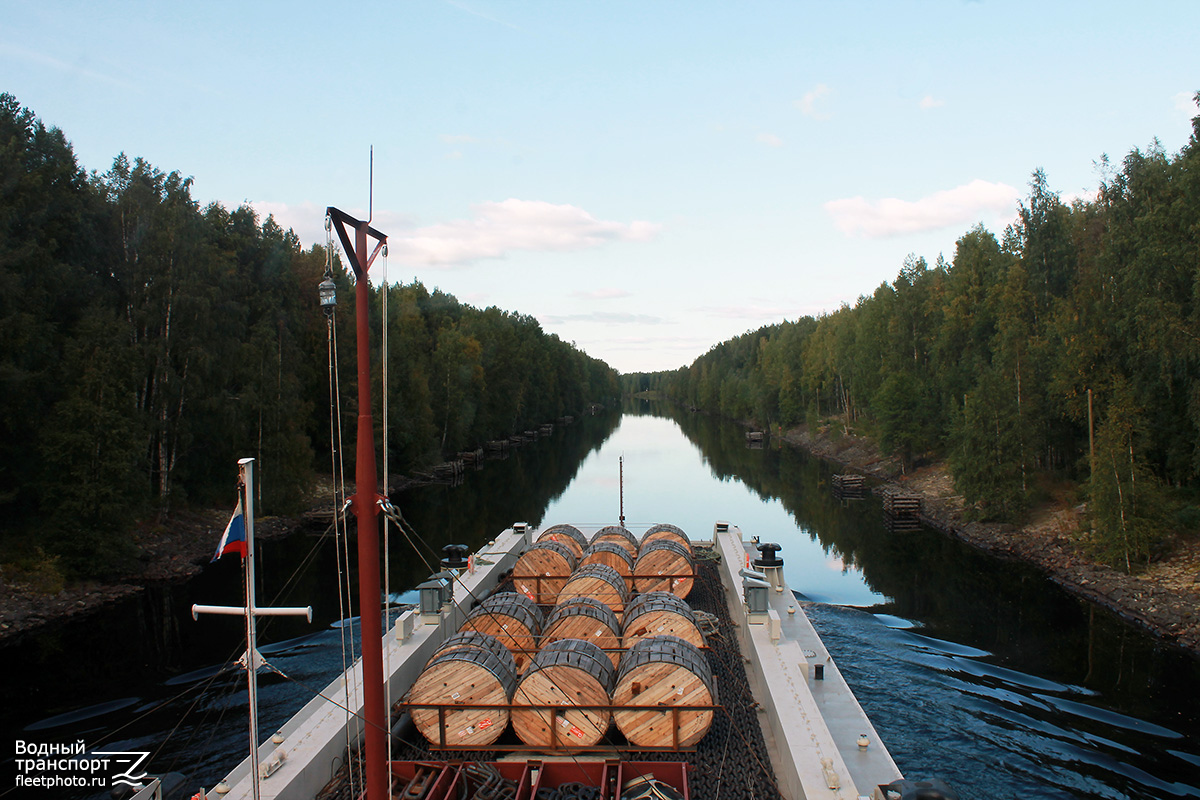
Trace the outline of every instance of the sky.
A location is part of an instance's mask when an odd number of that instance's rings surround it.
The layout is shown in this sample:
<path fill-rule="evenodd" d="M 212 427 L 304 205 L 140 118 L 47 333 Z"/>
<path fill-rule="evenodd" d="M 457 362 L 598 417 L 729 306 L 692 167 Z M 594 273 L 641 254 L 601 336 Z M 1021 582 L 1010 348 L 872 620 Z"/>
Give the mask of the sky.
<path fill-rule="evenodd" d="M 436 286 L 469 304 L 532 315 L 549 331 L 623 372 L 668 370 L 689 364 L 715 344 L 764 325 L 830 312 L 895 279 L 907 256 L 953 259 L 956 239 L 980 223 L 1000 237 L 1039 167 L 1064 200 L 1093 198 L 1102 176 L 1098 164 L 1159 143 L 1171 155 L 1187 144 L 1200 83 L 1200 2 L 921 0 L 810 2 L 419 0 L 349 4 L 294 2 L 73 2 L 0 0 L 0 89 L 64 132 L 84 169 L 105 173 L 120 152 L 194 179 L 193 198 L 233 208 L 245 203 L 296 232 L 305 247 L 325 243 L 324 208 L 333 205 L 389 235 L 386 281 Z M 370 279 L 385 280 L 379 260 Z"/>

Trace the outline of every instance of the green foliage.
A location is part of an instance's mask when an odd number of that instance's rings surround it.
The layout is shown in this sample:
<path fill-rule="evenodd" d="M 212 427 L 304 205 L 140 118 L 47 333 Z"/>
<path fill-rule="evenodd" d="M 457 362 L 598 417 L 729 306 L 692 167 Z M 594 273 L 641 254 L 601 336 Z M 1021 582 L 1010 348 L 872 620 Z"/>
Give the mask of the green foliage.
<path fill-rule="evenodd" d="M 877 421 L 879 444 L 886 451 L 901 456 L 905 470 L 911 469 L 914 454 L 929 449 L 929 420 L 931 404 L 920 382 L 907 372 L 896 372 L 886 378 L 872 399 L 871 407 Z"/>
<path fill-rule="evenodd" d="M 1165 497 L 1160 483 L 1145 465 L 1141 452 L 1141 441 L 1145 439 L 1146 422 L 1133 397 L 1132 389 L 1125 380 L 1116 383 L 1106 417 L 1097 434 L 1094 470 L 1090 482 L 1093 548 L 1100 559 L 1131 573 L 1135 567 L 1148 563 L 1154 547 L 1163 537 L 1167 518 Z"/>
<path fill-rule="evenodd" d="M 57 595 L 65 588 L 66 579 L 60 566 L 58 556 L 49 555 L 40 547 L 34 547 L 25 554 L 4 563 L 0 570 L 0 574 L 6 582 L 27 587 L 35 593 L 50 596 Z"/>
<path fill-rule="evenodd" d="M 343 453 L 353 453 L 356 386 L 353 282 L 336 257 L 319 246 L 303 252 L 295 235 L 248 208 L 199 207 L 190 195 L 191 179 L 120 154 L 106 173 L 85 176 L 62 132 L 47 128 L 7 93 L 0 96 L 0 471 L 0 513 L 5 514 L 0 550 L 44 546 L 45 561 L 68 578 L 119 573 L 134 555 L 128 533 L 147 513 L 160 518 L 187 504 L 231 505 L 236 459 L 254 455 L 261 514 L 298 511 L 310 485 L 316 454 L 330 454 L 341 422 Z M 390 458 L 400 470 L 429 464 L 450 453 L 523 430 L 618 395 L 615 371 L 542 330 L 532 317 L 463 306 L 454 297 L 413 284 L 388 290 Z M 343 304 L 331 327 L 317 310 L 316 287 L 329 267 Z M 383 289 L 365 291 L 375 331 L 381 326 Z M 336 398 L 328 388 L 333 365 L 341 377 Z M 378 403 L 384 376 L 376 369 L 372 390 Z M 369 348 L 378 360 L 382 340 L 373 332 Z M 329 343 L 341 342 L 331 366 Z"/>
<path fill-rule="evenodd" d="M 1017 422 L 1017 406 L 1008 381 L 996 369 L 990 369 L 982 376 L 974 392 L 968 396 L 951 433 L 952 446 L 947 457 L 957 486 L 976 518 L 983 520 L 1014 520 L 1026 509 L 1026 476 L 1022 469 L 1022 442 Z"/>

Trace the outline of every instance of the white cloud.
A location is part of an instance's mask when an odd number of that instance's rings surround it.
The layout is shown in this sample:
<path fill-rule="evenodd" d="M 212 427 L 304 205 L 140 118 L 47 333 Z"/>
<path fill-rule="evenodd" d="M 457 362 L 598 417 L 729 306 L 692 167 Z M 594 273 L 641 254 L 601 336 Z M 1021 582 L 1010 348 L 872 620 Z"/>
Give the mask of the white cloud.
<path fill-rule="evenodd" d="M 281 228 L 293 230 L 305 248 L 315 244 L 325 245 L 326 239 L 324 224 L 326 208 L 310 202 L 292 204 L 264 201 L 252 201 L 248 204 L 258 213 L 260 223 L 272 215 Z M 375 211 L 372 221 L 372 227 L 386 234 L 398 230 L 411 229 L 414 223 L 402 214 L 386 211 Z M 366 219 L 367 209 L 342 209 L 355 218 Z M 335 247 L 341 248 L 335 232 L 333 238 Z"/>
<path fill-rule="evenodd" d="M 649 241 L 662 229 L 660 225 L 644 221 L 635 221 L 628 224 L 598 219 L 577 206 L 511 198 L 501 202 L 489 202 L 473 205 L 473 218 L 431 225 L 403 234 L 389 237 L 390 254 L 403 263 L 450 267 L 490 258 L 504 258 L 512 251 L 564 252 L 595 248 L 616 241 Z"/>
<path fill-rule="evenodd" d="M 767 133 L 761 133 L 756 138 L 758 142 L 765 144 L 771 147 L 781 147 L 783 144 L 783 140 L 775 134 Z"/>
<path fill-rule="evenodd" d="M 1190 117 L 1195 115 L 1198 109 L 1195 100 L 1195 92 L 1182 91 L 1173 96 L 1173 100 L 1175 109 L 1184 113 Z"/>
<path fill-rule="evenodd" d="M 833 218 L 837 228 L 847 235 L 861 235 L 871 239 L 932 230 L 979 221 L 982 214 L 996 215 L 1010 212 L 1021 194 L 1013 186 L 976 179 L 967 184 L 911 201 L 889 198 L 871 201 L 859 196 L 828 201 L 823 206 Z"/>
<path fill-rule="evenodd" d="M 945 100 L 937 99 L 930 95 L 926 95 L 919 101 L 919 106 L 922 110 L 926 110 L 943 106 L 945 105 Z"/>
<path fill-rule="evenodd" d="M 795 307 L 783 306 L 767 303 L 754 303 L 745 305 L 709 306 L 698 310 L 712 317 L 731 319 L 740 319 L 757 321 L 766 319 L 775 320 L 782 320 L 790 314 L 794 316 L 796 311 Z"/>
<path fill-rule="evenodd" d="M 642 354 L 656 354 L 667 350 L 689 352 L 698 355 L 708 349 L 714 343 L 710 338 L 690 336 L 638 336 L 616 337 L 607 336 L 603 339 L 580 340 L 579 344 L 596 345 L 591 348 L 585 348 L 589 352 L 596 352 L 604 348 L 622 351 L 630 351 Z M 673 364 L 672 366 L 658 368 L 673 368 L 679 364 Z"/>
<path fill-rule="evenodd" d="M 325 244 L 324 218 L 326 209 L 312 203 L 290 204 L 261 201 L 255 201 L 248 204 L 259 214 L 261 224 L 269 216 L 274 216 L 276 222 L 285 230 L 290 229 L 294 231 L 305 247 L 315 244 Z"/>
<path fill-rule="evenodd" d="M 795 102 L 796 106 L 803 114 L 819 121 L 824 121 L 830 119 L 832 115 L 827 112 L 821 111 L 817 106 L 818 101 L 830 95 L 832 90 L 825 84 L 818 84 L 815 88 L 804 95 L 801 100 Z"/>
<path fill-rule="evenodd" d="M 516 30 L 521 30 L 518 26 L 485 13 L 471 7 L 466 3 L 459 0 L 444 0 L 447 4 L 464 12 L 509 28 Z"/>
<path fill-rule="evenodd" d="M 475 143 L 479 141 L 476 137 L 465 134 L 440 134 L 439 139 L 446 143 Z"/>
<path fill-rule="evenodd" d="M 510 199 L 505 201 L 476 204 L 473 218 L 417 228 L 409 217 L 393 212 L 376 210 L 371 225 L 389 236 L 389 257 L 402 264 L 451 267 L 489 258 L 503 258 L 513 251 L 565 252 L 589 249 L 620 241 L 650 241 L 661 231 L 661 225 L 644 221 L 622 223 L 597 219 L 584 210 L 572 205 Z M 324 217 L 326 208 L 309 202 L 293 204 L 253 200 L 251 205 L 263 221 L 271 214 L 282 228 L 294 230 L 304 247 L 325 243 Z M 589 299 L 614 299 L 631 295 L 618 289 L 601 289 L 576 294 Z M 366 209 L 345 209 L 347 213 L 365 220 Z M 335 235 L 335 246 L 340 246 Z"/>
<path fill-rule="evenodd" d="M 40 67 L 46 67 L 64 73 L 101 83 L 105 83 L 125 90 L 140 91 L 140 87 L 134 83 L 81 66 L 79 62 L 69 63 L 49 55 L 36 51 L 6 43 L 0 43 L 0 56 L 12 58 Z"/>
<path fill-rule="evenodd" d="M 632 293 L 626 290 L 615 288 L 601 288 L 590 290 L 579 290 L 571 292 L 570 296 L 583 299 L 598 300 L 621 299 L 631 297 Z"/>
<path fill-rule="evenodd" d="M 620 312 L 593 312 L 584 314 L 554 315 L 545 315 L 538 318 L 545 324 L 560 324 L 568 322 L 592 322 L 606 324 L 660 324 L 666 322 L 664 318 L 651 315 Z"/>

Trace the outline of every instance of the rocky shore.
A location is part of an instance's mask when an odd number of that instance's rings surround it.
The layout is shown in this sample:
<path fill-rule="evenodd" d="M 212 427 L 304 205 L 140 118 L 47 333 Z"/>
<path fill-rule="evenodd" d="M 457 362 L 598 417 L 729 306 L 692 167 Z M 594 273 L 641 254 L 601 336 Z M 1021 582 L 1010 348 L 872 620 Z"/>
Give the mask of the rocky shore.
<path fill-rule="evenodd" d="M 174 515 L 165 523 L 134 531 L 134 543 L 139 553 L 136 565 L 125 574 L 110 581 L 73 584 L 53 593 L 48 593 L 29 583 L 6 575 L 0 577 L 0 643 L 46 624 L 87 614 L 108 603 L 139 593 L 148 585 L 184 580 L 200 572 L 210 560 L 229 515 L 228 511 L 183 512 Z M 287 535 L 303 523 L 300 517 L 267 517 L 256 520 L 256 539 L 262 541 Z"/>
<path fill-rule="evenodd" d="M 922 496 L 924 523 L 998 557 L 1017 559 L 1038 566 L 1049 578 L 1071 592 L 1111 610 L 1122 617 L 1153 632 L 1165 642 L 1180 647 L 1200 658 L 1200 536 L 1177 540 L 1168 555 L 1140 574 L 1129 575 L 1096 562 L 1083 548 L 1080 524 L 1086 510 L 1061 497 L 1035 510 L 1025 526 L 971 522 L 964 519 L 964 502 L 954 491 L 953 483 L 944 464 L 933 464 L 903 475 L 899 460 L 883 456 L 869 439 L 847 435 L 811 434 L 805 426 L 785 432 L 782 439 L 813 454 L 880 480 L 884 485 Z"/>

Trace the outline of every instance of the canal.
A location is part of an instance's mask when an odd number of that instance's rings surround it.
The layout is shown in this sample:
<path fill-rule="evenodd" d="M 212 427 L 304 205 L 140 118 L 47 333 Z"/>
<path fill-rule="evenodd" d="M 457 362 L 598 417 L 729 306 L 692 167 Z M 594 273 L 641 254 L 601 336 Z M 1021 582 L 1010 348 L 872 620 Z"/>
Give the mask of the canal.
<path fill-rule="evenodd" d="M 1065 593 L 1032 569 L 991 559 L 937 532 L 888 533 L 875 497 L 838 501 L 830 491 L 831 466 L 773 442 L 751 450 L 740 428 L 666 406 L 635 403 L 618 412 L 583 418 L 468 475 L 462 485 L 421 487 L 394 498 L 410 526 L 435 552 L 446 543 L 482 544 L 513 522 L 615 524 L 622 502 L 628 527 L 636 531 L 654 522 L 669 522 L 705 539 L 719 518 L 781 546 L 789 583 L 810 602 L 806 609 L 902 771 L 910 778 L 941 777 L 967 798 L 1163 798 L 1200 796 L 1200 662 Z M 222 668 L 241 654 L 241 629 L 234 618 L 190 618 L 192 602 L 240 604 L 241 580 L 236 559 L 224 559 L 187 584 L 155 588 L 84 620 L 61 624 L 0 649 L 6 684 L 0 722 L 13 742 L 85 742 L 89 748 L 151 752 L 155 769 L 186 771 L 195 787 L 210 786 L 243 756 L 246 740 L 245 677 Z M 274 618 L 262 626 L 263 654 L 288 677 L 261 677 L 262 732 L 268 734 L 340 672 L 344 650 L 355 647 L 356 626 L 342 609 L 338 587 L 354 577 L 339 566 L 335 540 L 311 529 L 262 545 L 260 604 L 313 605 L 314 621 Z M 413 602 L 412 588 L 431 571 L 394 530 L 390 547 L 392 600 Z"/>

